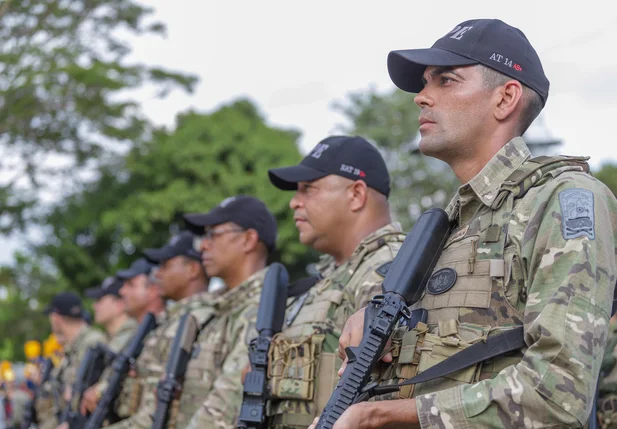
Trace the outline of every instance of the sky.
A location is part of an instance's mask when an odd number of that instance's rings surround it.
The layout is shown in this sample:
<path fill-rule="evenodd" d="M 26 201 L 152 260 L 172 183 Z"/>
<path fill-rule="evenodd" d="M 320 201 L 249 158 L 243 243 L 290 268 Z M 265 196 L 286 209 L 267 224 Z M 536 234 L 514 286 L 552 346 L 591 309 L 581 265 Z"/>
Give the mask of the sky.
<path fill-rule="evenodd" d="M 384 91 L 394 88 L 387 73 L 386 58 L 389 50 L 427 47 L 462 21 L 475 18 L 498 18 L 522 30 L 538 52 L 551 85 L 549 99 L 541 117 L 549 133 L 564 141 L 560 153 L 591 156 L 592 168 L 609 159 L 617 160 L 617 152 L 608 146 L 617 112 L 617 87 L 613 83 L 617 73 L 617 17 L 607 12 L 609 3 L 595 0 L 565 6 L 563 2 L 520 0 L 516 2 L 443 0 L 434 2 L 400 1 L 367 2 L 363 1 L 227 1 L 150 0 L 148 4 L 156 9 L 155 17 L 167 24 L 168 38 L 144 37 L 135 42 L 135 57 L 148 62 L 191 72 L 199 76 L 201 81 L 195 94 L 189 96 L 177 93 L 162 101 L 148 100 L 144 104 L 145 112 L 156 122 L 173 126 L 176 113 L 189 107 L 208 112 L 243 95 L 255 101 L 270 124 L 298 128 L 302 132 L 301 149 L 306 152 L 327 135 L 332 134 L 344 118 L 331 108 L 334 101 L 343 101 L 349 92 L 366 90 L 371 86 Z"/>
<path fill-rule="evenodd" d="M 190 108 L 207 113 L 242 96 L 255 102 L 269 124 L 295 129 L 301 132 L 301 149 L 304 154 L 322 139 L 334 132 L 344 118 L 332 108 L 332 102 L 343 101 L 349 92 L 366 91 L 372 86 L 381 92 L 394 89 L 386 68 L 386 57 L 390 50 L 428 47 L 460 22 L 475 18 L 498 18 L 522 30 L 538 52 L 551 85 L 550 94 L 542 118 L 547 133 L 564 141 L 559 153 L 591 156 L 590 164 L 596 168 L 609 159 L 617 162 L 617 151 L 613 149 L 613 126 L 617 118 L 617 56 L 617 16 L 608 12 L 610 2 L 594 0 L 572 3 L 572 8 L 558 1 L 520 0 L 516 2 L 443 0 L 430 2 L 404 1 L 317 0 L 306 2 L 270 0 L 252 1 L 142 0 L 155 9 L 154 17 L 167 25 L 167 37 L 142 36 L 133 40 L 134 60 L 192 73 L 201 79 L 196 91 L 190 95 L 177 91 L 162 100 L 154 99 L 147 90 L 136 94 L 145 112 L 156 124 L 173 127 L 176 115 Z M 13 250 L 19 247 L 18 241 L 12 239 L 0 249 L 0 263 L 10 261 Z"/>

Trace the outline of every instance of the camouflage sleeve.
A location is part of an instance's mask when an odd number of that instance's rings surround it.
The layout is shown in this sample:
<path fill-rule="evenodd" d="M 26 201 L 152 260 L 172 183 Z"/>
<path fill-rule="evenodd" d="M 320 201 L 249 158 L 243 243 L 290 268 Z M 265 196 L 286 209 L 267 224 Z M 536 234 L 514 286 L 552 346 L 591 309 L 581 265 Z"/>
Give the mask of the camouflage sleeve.
<path fill-rule="evenodd" d="M 251 339 L 257 336 L 255 325 L 256 321 L 258 304 L 255 303 L 245 309 L 232 328 L 227 334 L 230 342 L 228 350 L 230 350 L 224 360 L 221 374 L 215 379 L 212 389 L 199 409 L 193 416 L 186 429 L 216 428 L 221 429 L 231 429 L 236 427 L 236 422 L 243 396 L 243 385 L 241 379 L 241 372 L 249 364 L 248 351 L 248 345 Z"/>
<path fill-rule="evenodd" d="M 517 214 L 518 220 L 529 222 L 521 237 L 523 266 L 526 270 L 528 294 L 524 310 L 524 338 L 527 346 L 522 361 L 501 371 L 495 378 L 453 388 L 415 398 L 422 428 L 454 428 L 458 427 L 503 428 L 582 427 L 589 419 L 605 344 L 616 274 L 615 261 L 615 232 L 617 205 L 614 197 L 596 179 L 569 175 L 569 180 L 559 177 L 538 191 L 528 208 Z M 589 210 L 588 223 L 565 222 L 576 219 L 576 209 Z"/>

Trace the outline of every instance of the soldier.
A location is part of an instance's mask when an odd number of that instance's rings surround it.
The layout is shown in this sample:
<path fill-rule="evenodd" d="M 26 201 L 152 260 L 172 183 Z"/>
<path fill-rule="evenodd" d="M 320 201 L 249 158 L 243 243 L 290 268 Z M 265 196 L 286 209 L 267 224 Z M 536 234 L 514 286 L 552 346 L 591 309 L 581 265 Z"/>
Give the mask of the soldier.
<path fill-rule="evenodd" d="M 477 19 L 461 23 L 428 49 L 393 51 L 388 56 L 388 69 L 393 82 L 404 91 L 416 93 L 415 102 L 420 108 L 421 153 L 446 161 L 462 184 L 446 210 L 456 229 L 450 235 L 423 296 L 414 308 L 428 310 L 427 322 L 418 324 L 387 357 L 380 377 L 386 385 L 402 381 L 467 348 L 474 347 L 468 368 L 413 386 L 408 386 L 385 399 L 410 398 L 386 401 L 366 402 L 351 406 L 337 421 L 336 429 L 358 429 L 397 426 L 430 428 L 549 427 L 583 427 L 588 423 L 604 349 L 617 270 L 615 256 L 617 221 L 617 200 L 605 186 L 586 172 L 586 158 L 540 157 L 531 159 L 522 135 L 543 108 L 548 96 L 549 84 L 537 54 L 523 33 L 499 20 Z M 482 362 L 490 352 L 486 340 L 508 332 L 519 332 L 519 347 L 507 354 Z M 340 352 L 348 345 L 357 345 L 362 336 L 363 318 L 359 312 L 348 320 L 340 342 Z"/>
<path fill-rule="evenodd" d="M 85 319 L 85 311 L 80 298 L 74 292 L 63 292 L 56 295 L 52 300 L 46 311 L 49 316 L 52 331 L 62 344 L 64 351 L 64 355 L 58 367 L 54 370 L 52 379 L 48 385 L 43 387 L 41 401 L 47 404 L 53 403 L 53 408 L 43 407 L 40 411 L 37 403 L 37 415 L 40 428 L 52 428 L 58 425 L 58 413 L 65 407 L 71 397 L 71 387 L 74 383 L 77 370 L 88 348 L 92 347 L 101 342 L 105 342 L 105 337 L 101 332 L 89 326 Z"/>
<path fill-rule="evenodd" d="M 110 350 L 116 353 L 122 350 L 132 337 L 137 327 L 136 321 L 125 312 L 125 303 L 119 292 L 124 282 L 115 277 L 107 277 L 103 282 L 100 287 L 87 289 L 85 295 L 90 298 L 96 300 L 93 306 L 95 314 L 94 321 L 105 328 L 108 337 L 107 346 Z M 82 403 L 81 408 L 83 412 L 88 409 L 88 403 L 94 399 L 98 400 L 105 390 L 107 386 L 106 380 L 110 375 L 111 368 L 109 366 L 101 376 L 100 381 L 86 390 L 82 399 Z M 96 401 L 92 405 L 96 406 Z"/>
<path fill-rule="evenodd" d="M 159 316 L 163 321 L 165 305 L 156 282 L 151 275 L 156 266 L 143 258 L 139 258 L 133 262 L 128 269 L 118 271 L 115 277 L 121 286 L 117 293 L 121 296 L 127 319 L 141 322 L 148 312 Z M 107 381 L 111 374 L 109 368 L 102 376 L 100 382 L 85 391 L 81 405 L 81 413 L 92 412 L 96 409 L 97 403 L 107 387 Z M 122 394 L 118 402 L 127 401 L 130 397 L 137 396 L 136 389 L 129 379 L 124 382 Z M 129 406 L 125 404 L 124 406 L 118 406 L 116 411 L 119 418 L 125 418 L 129 416 Z"/>
<path fill-rule="evenodd" d="M 213 297 L 207 291 L 207 276 L 201 264 L 201 256 L 193 247 L 194 236 L 188 231 L 184 231 L 173 237 L 163 248 L 145 250 L 144 255 L 152 262 L 159 266 L 155 273 L 161 295 L 165 299 L 175 301 L 156 330 L 147 337 L 144 343 L 144 348 L 136 363 L 137 379 L 133 381 L 134 387 L 128 400 L 131 413 L 130 417 L 108 427 L 112 429 L 127 428 L 151 428 L 156 402 L 156 387 L 159 381 L 163 377 L 167 358 L 178 327 L 179 320 L 188 310 L 197 320 L 198 324 L 202 324 L 211 317 Z"/>
<path fill-rule="evenodd" d="M 337 356 L 338 339 L 347 317 L 367 303 L 380 289 L 385 271 L 396 254 L 405 237 L 399 225 L 391 220 L 388 198 L 390 190 L 390 179 L 384 160 L 376 148 L 363 138 L 354 136 L 332 136 L 323 140 L 296 166 L 277 168 L 269 171 L 270 180 L 279 189 L 296 191 L 290 202 L 301 242 L 324 254 L 317 265 L 319 275 L 314 280 L 315 285 L 289 305 L 282 333 L 272 342 L 270 353 L 281 364 L 272 368 L 270 382 L 272 397 L 269 406 L 268 426 L 274 428 L 306 428 L 322 410 L 336 383 L 336 373 L 341 363 Z"/>
<path fill-rule="evenodd" d="M 123 282 L 115 277 L 107 277 L 99 288 L 86 289 L 85 295 L 90 298 L 95 299 L 93 306 L 95 314 L 94 321 L 104 327 L 108 337 L 107 345 L 112 351 L 117 352 L 121 350 L 129 341 L 137 326 L 136 322 L 125 311 L 125 303 L 120 293 Z"/>
<path fill-rule="evenodd" d="M 195 232 L 203 235 L 200 245 L 203 264 L 209 276 L 222 278 L 228 290 L 215 301 L 216 317 L 199 333 L 193 358 L 189 363 L 182 395 L 180 401 L 180 410 L 175 428 L 235 428 L 235 418 L 239 411 L 242 398 L 241 370 L 248 364 L 248 344 L 257 334 L 255 327 L 258 306 L 269 254 L 275 250 L 277 231 L 276 220 L 265 204 L 256 198 L 240 195 L 228 198 L 206 214 L 191 214 L 184 216 L 187 223 Z"/>

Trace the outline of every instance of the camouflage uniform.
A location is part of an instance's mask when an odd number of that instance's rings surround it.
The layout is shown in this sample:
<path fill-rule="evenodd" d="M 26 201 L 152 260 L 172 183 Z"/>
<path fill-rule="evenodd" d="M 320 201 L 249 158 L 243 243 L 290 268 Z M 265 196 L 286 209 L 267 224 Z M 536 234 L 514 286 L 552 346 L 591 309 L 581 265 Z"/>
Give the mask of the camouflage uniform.
<path fill-rule="evenodd" d="M 389 383 L 407 379 L 478 341 L 515 327 L 523 326 L 526 348 L 416 386 L 407 386 L 388 398 L 415 396 L 421 428 L 499 428 L 582 427 L 589 417 L 608 330 L 608 323 L 616 274 L 615 249 L 617 226 L 617 200 L 603 184 L 584 171 L 586 159 L 538 157 L 530 160 L 530 152 L 520 136 L 507 143 L 470 182 L 461 186 L 446 210 L 457 227 L 449 238 L 421 300 L 415 307 L 428 310 L 428 322 L 396 339 L 393 365 L 383 365 L 382 379 Z"/>
<path fill-rule="evenodd" d="M 248 363 L 248 343 L 258 335 L 255 326 L 258 307 L 265 274 L 268 268 L 257 272 L 241 284 L 229 290 L 216 300 L 215 309 L 217 316 L 199 334 L 193 358 L 189 363 L 175 428 L 234 428 L 242 399 L 243 388 L 241 380 L 241 371 Z"/>
<path fill-rule="evenodd" d="M 133 318 L 128 318 L 120 327 L 116 333 L 108 339 L 107 346 L 112 352 L 118 353 L 127 345 L 135 333 L 137 327 L 137 323 Z M 108 380 L 112 373 L 111 363 L 106 368 L 101 376 L 100 380 L 96 385 L 97 392 L 101 395 L 104 393 L 108 385 Z"/>
<path fill-rule="evenodd" d="M 67 406 L 66 405 L 63 396 L 65 389 L 71 387 L 75 380 L 76 373 L 87 349 L 94 346 L 99 343 L 106 341 L 103 333 L 87 325 L 85 325 L 80 331 L 72 344 L 68 345 L 65 349 L 64 356 L 58 367 L 54 368 L 50 380 L 41 387 L 41 394 L 36 404 L 37 417 L 40 429 L 55 428 L 58 423 L 58 413 Z"/>
<path fill-rule="evenodd" d="M 147 337 L 144 343 L 144 348 L 136 363 L 137 378 L 128 385 L 130 392 L 124 389 L 119 400 L 126 402 L 119 409 L 122 415 L 129 413 L 130 417 L 107 427 L 111 429 L 130 428 L 150 428 L 152 424 L 152 416 L 156 408 L 156 388 L 158 383 L 164 375 L 167 362 L 172 344 L 176 334 L 181 317 L 187 312 L 191 313 L 200 325 L 210 318 L 213 313 L 213 296 L 207 292 L 202 292 L 177 302 L 167 313 L 166 321 Z"/>
<path fill-rule="evenodd" d="M 613 320 L 610 326 L 607 343 L 604 356 L 601 367 L 601 375 L 599 387 L 598 415 L 602 428 L 607 429 L 617 429 L 617 320 Z"/>
<path fill-rule="evenodd" d="M 393 260 L 405 237 L 398 224 L 393 223 L 383 227 L 368 236 L 361 242 L 347 261 L 337 267 L 331 255 L 322 257 L 318 269 L 323 278 L 307 292 L 289 305 L 282 333 L 274 338 L 269 354 L 270 367 L 268 371 L 273 399 L 269 404 L 269 428 L 306 428 L 324 407 L 337 381 L 337 372 L 342 362 L 338 356 L 338 340 L 345 322 L 352 313 L 365 306 L 373 296 L 380 293 L 384 274 L 380 268 Z"/>

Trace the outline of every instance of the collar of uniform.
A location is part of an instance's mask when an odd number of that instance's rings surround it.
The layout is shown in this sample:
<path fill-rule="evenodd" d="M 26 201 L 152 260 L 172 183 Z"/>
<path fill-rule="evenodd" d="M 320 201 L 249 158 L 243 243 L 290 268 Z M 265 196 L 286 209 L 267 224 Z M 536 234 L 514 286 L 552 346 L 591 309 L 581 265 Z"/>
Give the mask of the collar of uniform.
<path fill-rule="evenodd" d="M 374 242 L 387 235 L 396 234 L 403 234 L 401 226 L 398 222 L 392 222 L 378 229 L 364 238 L 356 248 L 353 253 L 350 259 L 352 259 L 363 251 L 363 249 L 369 246 Z"/>
<path fill-rule="evenodd" d="M 251 296 L 256 293 L 260 293 L 268 267 L 266 267 L 252 274 L 249 278 L 239 285 L 227 291 L 216 299 L 216 306 L 218 311 L 224 310 L 242 303 Z"/>
<path fill-rule="evenodd" d="M 127 318 L 127 320 L 123 323 L 115 334 L 115 336 L 127 332 L 129 332 L 135 329 L 137 325 L 137 322 L 132 318 Z"/>
<path fill-rule="evenodd" d="M 67 344 L 66 351 L 65 349 L 65 354 L 70 354 L 79 347 L 80 343 L 83 341 L 86 336 L 90 328 L 87 324 L 83 326 L 82 326 L 74 340 L 71 344 Z"/>
<path fill-rule="evenodd" d="M 361 241 L 355 249 L 350 258 L 345 262 L 340 265 L 341 266 L 353 260 L 357 256 L 361 254 L 365 248 L 373 243 L 380 238 L 392 234 L 404 234 L 400 223 L 396 222 L 391 222 L 370 234 Z M 323 278 L 330 276 L 339 266 L 337 266 L 334 258 L 330 255 L 322 255 L 319 261 L 315 266 Z M 381 245 L 377 247 L 378 249 Z"/>
<path fill-rule="evenodd" d="M 182 299 L 182 300 L 176 302 L 167 312 L 168 318 L 171 318 L 177 315 L 177 314 L 186 312 L 187 310 L 191 310 L 199 308 L 205 305 L 211 305 L 213 300 L 211 295 L 207 291 L 203 291 Z"/>
<path fill-rule="evenodd" d="M 471 191 L 485 206 L 490 206 L 493 202 L 499 191 L 501 184 L 531 156 L 530 152 L 523 138 L 517 137 L 511 140 L 498 151 L 477 175 L 459 189 L 462 204 L 464 204 L 464 200 L 469 199 Z"/>

